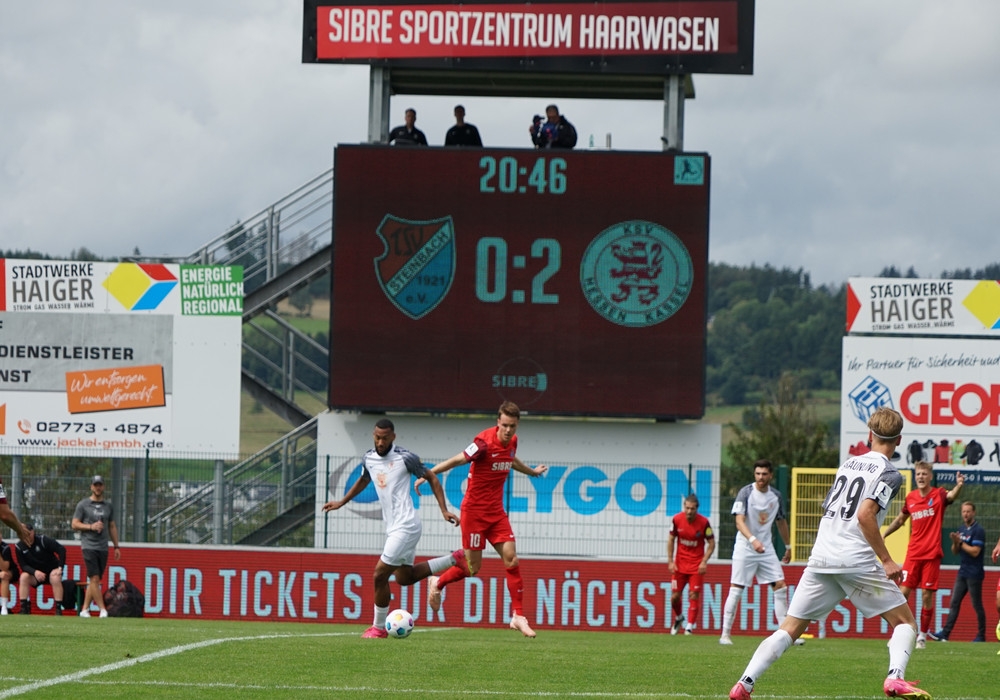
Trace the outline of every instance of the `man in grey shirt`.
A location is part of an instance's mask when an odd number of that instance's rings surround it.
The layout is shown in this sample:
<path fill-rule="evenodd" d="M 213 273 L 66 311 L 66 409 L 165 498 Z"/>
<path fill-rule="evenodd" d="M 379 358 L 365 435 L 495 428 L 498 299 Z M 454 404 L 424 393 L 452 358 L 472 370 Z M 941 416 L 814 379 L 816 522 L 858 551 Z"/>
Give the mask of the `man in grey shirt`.
<path fill-rule="evenodd" d="M 80 617 L 90 617 L 89 609 L 92 602 L 97 604 L 100 610 L 99 617 L 103 618 L 108 616 L 101 590 L 101 581 L 108 562 L 108 548 L 109 536 L 114 548 L 114 555 L 116 560 L 120 559 L 118 533 L 111 502 L 104 501 L 104 481 L 102 475 L 95 475 L 92 480 L 90 497 L 84 499 L 77 504 L 72 521 L 72 528 L 81 533 L 81 552 L 87 570 L 88 584 Z"/>

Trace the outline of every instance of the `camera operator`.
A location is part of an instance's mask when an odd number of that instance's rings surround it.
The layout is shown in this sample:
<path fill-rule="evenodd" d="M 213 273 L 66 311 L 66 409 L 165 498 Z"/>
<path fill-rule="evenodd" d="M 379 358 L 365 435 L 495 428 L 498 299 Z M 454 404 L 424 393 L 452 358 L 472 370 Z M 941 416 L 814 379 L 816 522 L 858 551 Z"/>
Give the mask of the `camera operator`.
<path fill-rule="evenodd" d="M 571 149 L 575 147 L 577 140 L 577 134 L 575 128 L 565 117 L 560 115 L 558 108 L 554 104 L 546 107 L 546 118 L 545 122 L 540 115 L 534 115 L 533 124 L 529 128 L 529 133 L 536 148 L 554 148 Z"/>

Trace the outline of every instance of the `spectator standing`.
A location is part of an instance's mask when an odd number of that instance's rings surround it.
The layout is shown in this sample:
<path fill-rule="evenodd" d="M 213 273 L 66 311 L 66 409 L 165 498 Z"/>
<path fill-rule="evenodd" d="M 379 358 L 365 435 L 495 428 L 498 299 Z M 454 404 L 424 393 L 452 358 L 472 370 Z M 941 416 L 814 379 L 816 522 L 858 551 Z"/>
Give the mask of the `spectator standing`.
<path fill-rule="evenodd" d="M 956 472 L 956 485 L 949 491 L 941 487 L 932 487 L 933 469 L 932 464 L 921 461 L 914 466 L 914 477 L 918 487 L 907 494 L 904 505 L 900 513 L 885 530 L 883 537 L 887 538 L 912 518 L 911 533 L 899 586 L 908 601 L 911 591 L 919 587 L 922 591 L 922 610 L 919 621 L 916 649 L 923 649 L 926 645 L 926 633 L 931 629 L 943 552 L 940 541 L 946 507 L 955 501 L 962 488 L 965 479 L 961 472 Z"/>
<path fill-rule="evenodd" d="M 31 614 L 32 608 L 30 597 L 30 590 L 46 583 L 50 584 L 55 602 L 54 615 L 62 615 L 64 596 L 64 589 L 62 581 L 63 568 L 66 562 L 66 548 L 53 538 L 37 533 L 31 546 L 19 542 L 16 546 L 16 551 L 21 570 L 19 578 L 19 597 L 22 614 Z M 25 527 L 32 528 L 31 524 Z"/>
<path fill-rule="evenodd" d="M 682 512 L 673 516 L 671 530 L 667 539 L 667 549 L 668 569 L 671 575 L 671 604 L 674 620 L 670 633 L 675 636 L 684 625 L 684 635 L 692 634 L 700 614 L 700 596 L 708 562 L 715 549 L 714 533 L 708 519 L 698 512 L 699 502 L 696 494 L 691 493 L 684 499 Z M 682 612 L 682 590 L 688 585 L 689 608 L 686 622 Z"/>
<path fill-rule="evenodd" d="M 532 141 L 536 148 L 573 149 L 577 142 L 577 133 L 575 128 L 565 117 L 560 114 L 557 106 L 553 104 L 546 107 L 546 119 L 536 115 L 529 129 Z"/>
<path fill-rule="evenodd" d="M 985 577 L 984 560 L 986 541 L 985 529 L 977 522 L 975 505 L 970 501 L 964 501 L 961 507 L 962 524 L 957 531 L 950 533 L 952 553 L 960 555 L 960 566 L 957 573 L 948 616 L 943 628 L 936 632 L 927 632 L 930 638 L 939 641 L 948 641 L 957 619 L 962 602 L 967 593 L 970 595 L 973 608 L 977 617 L 977 633 L 973 642 L 985 642 L 986 617 L 982 599 L 982 585 Z"/>
<path fill-rule="evenodd" d="M 109 617 L 101 589 L 101 581 L 107 565 L 109 536 L 114 549 L 115 560 L 119 560 L 121 555 L 116 524 L 112 504 L 104 500 L 104 478 L 100 475 L 95 475 L 92 480 L 90 497 L 83 499 L 77 504 L 72 521 L 72 529 L 81 533 L 81 552 L 86 568 L 88 582 L 80 617 L 90 617 L 90 605 L 95 602 L 100 609 L 99 618 Z"/>
<path fill-rule="evenodd" d="M 468 146 L 481 147 L 483 144 L 478 130 L 475 125 L 465 122 L 465 108 L 461 105 L 456 105 L 454 109 L 454 115 L 457 123 L 446 132 L 445 142 L 444 146 Z"/>
<path fill-rule="evenodd" d="M 388 142 L 393 145 L 402 146 L 427 146 L 428 144 L 424 133 L 415 127 L 416 115 L 416 111 L 412 108 L 405 110 L 404 119 L 404 125 L 393 128 L 389 135 Z"/>
<path fill-rule="evenodd" d="M 362 634 L 362 638 L 384 638 L 388 636 L 384 626 L 391 602 L 390 576 L 395 575 L 396 582 L 402 586 L 407 586 L 464 561 L 466 556 L 461 550 L 414 565 L 416 549 L 422 533 L 422 522 L 414 506 L 410 492 L 410 474 L 426 479 L 446 521 L 458 526 L 459 517 L 448 511 L 442 487 L 436 476 L 427 469 L 417 455 L 394 445 L 395 435 L 393 422 L 385 417 L 376 422 L 373 433 L 374 449 L 368 450 L 363 457 L 363 473 L 341 499 L 329 501 L 323 507 L 323 512 L 337 510 L 357 496 L 373 481 L 386 526 L 386 541 L 374 573 L 374 588 L 375 596 L 373 625 Z"/>

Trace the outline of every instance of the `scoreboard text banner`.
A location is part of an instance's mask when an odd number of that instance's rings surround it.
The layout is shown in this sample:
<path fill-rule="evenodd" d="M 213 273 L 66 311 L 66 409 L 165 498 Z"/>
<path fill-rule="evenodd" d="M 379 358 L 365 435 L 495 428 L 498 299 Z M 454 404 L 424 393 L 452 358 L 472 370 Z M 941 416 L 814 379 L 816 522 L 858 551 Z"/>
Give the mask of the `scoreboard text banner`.
<path fill-rule="evenodd" d="M 723 73 L 752 73 L 754 3 L 750 0 L 726 0 L 671 2 L 502 2 L 470 3 L 358 2 L 342 4 L 304 0 L 303 62 L 387 62 L 391 65 L 461 69 L 646 74 L 710 72 Z"/>

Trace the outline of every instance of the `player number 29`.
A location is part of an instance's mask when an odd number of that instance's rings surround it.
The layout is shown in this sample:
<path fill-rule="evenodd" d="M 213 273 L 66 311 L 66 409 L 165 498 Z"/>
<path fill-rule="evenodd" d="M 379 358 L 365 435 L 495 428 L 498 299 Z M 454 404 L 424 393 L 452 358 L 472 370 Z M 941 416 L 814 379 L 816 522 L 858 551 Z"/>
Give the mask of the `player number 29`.
<path fill-rule="evenodd" d="M 831 488 L 824 506 L 825 517 L 833 517 L 838 516 L 844 520 L 850 520 L 854 515 L 860 503 L 865 483 L 863 478 L 859 477 L 850 482 L 849 486 L 847 476 L 841 475 Z"/>

